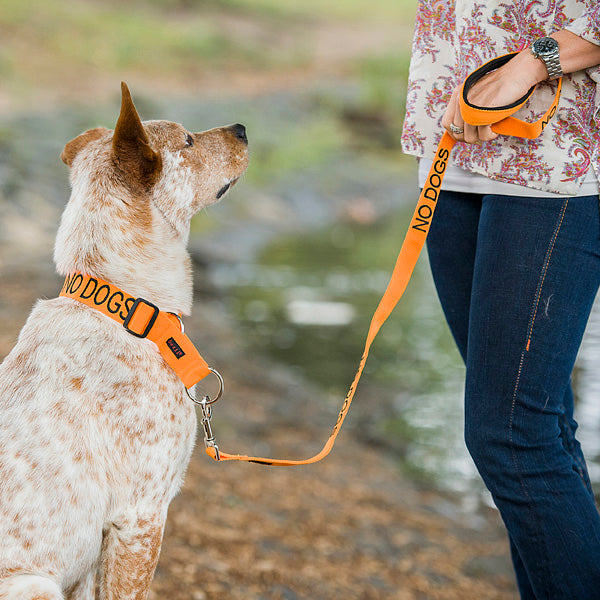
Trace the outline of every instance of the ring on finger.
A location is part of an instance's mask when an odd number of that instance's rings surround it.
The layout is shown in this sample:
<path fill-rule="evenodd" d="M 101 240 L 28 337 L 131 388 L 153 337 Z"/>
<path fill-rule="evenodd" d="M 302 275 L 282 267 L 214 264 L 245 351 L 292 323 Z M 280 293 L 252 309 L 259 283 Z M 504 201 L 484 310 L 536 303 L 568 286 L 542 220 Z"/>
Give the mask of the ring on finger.
<path fill-rule="evenodd" d="M 464 133 L 464 129 L 461 127 L 456 126 L 453 122 L 449 126 L 450 129 L 452 133 L 456 135 L 460 135 Z"/>

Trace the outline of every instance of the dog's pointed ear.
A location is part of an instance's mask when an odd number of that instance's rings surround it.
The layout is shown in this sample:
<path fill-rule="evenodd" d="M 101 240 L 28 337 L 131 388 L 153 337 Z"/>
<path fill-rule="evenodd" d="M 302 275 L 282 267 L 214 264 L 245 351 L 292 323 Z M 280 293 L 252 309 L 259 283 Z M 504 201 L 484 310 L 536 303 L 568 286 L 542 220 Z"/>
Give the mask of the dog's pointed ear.
<path fill-rule="evenodd" d="M 86 131 L 75 138 L 66 144 L 60 156 L 61 160 L 67 165 L 71 167 L 76 156 L 90 142 L 100 138 L 108 134 L 110 130 L 103 127 L 98 127 Z"/>
<path fill-rule="evenodd" d="M 151 147 L 149 138 L 133 103 L 128 87 L 124 81 L 121 85 L 122 97 L 120 114 L 114 131 L 112 147 L 116 160 L 127 165 L 127 173 L 136 169 L 146 183 L 152 183 L 162 166 L 161 155 Z"/>

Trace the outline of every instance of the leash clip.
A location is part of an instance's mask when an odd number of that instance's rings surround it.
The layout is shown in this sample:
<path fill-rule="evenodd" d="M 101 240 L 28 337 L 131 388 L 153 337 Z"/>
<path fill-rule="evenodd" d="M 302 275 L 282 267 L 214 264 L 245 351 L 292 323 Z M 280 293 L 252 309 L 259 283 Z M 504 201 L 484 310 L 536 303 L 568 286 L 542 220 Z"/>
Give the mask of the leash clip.
<path fill-rule="evenodd" d="M 214 448 L 216 461 L 220 461 L 220 454 L 218 446 L 216 443 L 211 424 L 212 413 L 212 409 L 211 405 L 218 401 L 221 397 L 224 389 L 224 384 L 223 379 L 219 372 L 213 369 L 209 370 L 217 377 L 219 384 L 219 390 L 216 396 L 212 399 L 207 395 L 203 396 L 201 400 L 197 400 L 195 396 L 191 393 L 189 389 L 185 388 L 188 396 L 191 400 L 201 408 L 202 414 L 201 423 L 204 429 L 204 442 L 206 448 Z"/>
<path fill-rule="evenodd" d="M 202 417 L 201 422 L 204 429 L 204 442 L 206 448 L 214 448 L 215 452 L 215 457 L 218 462 L 220 459 L 220 455 L 218 445 L 216 444 L 211 424 L 212 412 L 210 399 L 208 396 L 204 396 L 201 400 L 195 402 L 201 407 L 202 413 Z"/>

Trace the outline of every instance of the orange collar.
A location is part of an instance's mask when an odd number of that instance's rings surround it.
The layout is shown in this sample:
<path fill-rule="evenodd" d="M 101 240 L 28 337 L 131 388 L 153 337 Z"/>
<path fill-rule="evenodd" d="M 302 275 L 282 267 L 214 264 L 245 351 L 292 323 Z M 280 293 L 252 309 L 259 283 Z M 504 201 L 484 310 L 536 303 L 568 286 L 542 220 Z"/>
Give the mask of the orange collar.
<path fill-rule="evenodd" d="M 74 299 L 99 311 L 122 325 L 131 334 L 137 337 L 151 340 L 157 347 L 166 362 L 176 373 L 186 388 L 190 388 L 210 373 L 211 369 L 199 353 L 189 338 L 183 333 L 179 318 L 176 314 L 162 311 L 148 300 L 132 296 L 113 285 L 96 277 L 74 272 L 67 276 L 63 285 L 60 296 Z"/>

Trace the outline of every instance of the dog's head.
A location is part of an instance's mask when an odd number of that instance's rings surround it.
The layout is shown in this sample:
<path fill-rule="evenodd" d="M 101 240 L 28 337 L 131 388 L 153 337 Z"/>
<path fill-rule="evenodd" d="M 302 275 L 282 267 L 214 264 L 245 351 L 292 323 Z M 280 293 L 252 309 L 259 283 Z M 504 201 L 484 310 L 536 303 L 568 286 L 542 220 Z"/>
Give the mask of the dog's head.
<path fill-rule="evenodd" d="M 248 143 L 245 127 L 239 124 L 217 128 L 198 133 L 190 133 L 181 124 L 165 121 L 141 121 L 134 105 L 127 85 L 122 83 L 121 111 L 114 131 L 101 127 L 86 131 L 67 143 L 60 157 L 71 169 L 71 180 L 74 184 L 81 174 L 94 174 L 95 184 L 121 187 L 134 197 L 145 196 L 151 198 L 163 215 L 179 233 L 185 231 L 191 217 L 202 208 L 220 199 L 236 182 L 248 166 Z"/>
<path fill-rule="evenodd" d="M 55 259 L 59 273 L 64 274 L 77 270 L 100 276 L 115 282 L 137 279 L 141 290 L 149 289 L 161 259 L 161 270 L 169 273 L 182 270 L 181 248 L 187 240 L 191 218 L 201 209 L 218 200 L 234 185 L 248 165 L 248 142 L 244 125 L 239 124 L 217 128 L 198 133 L 190 133 L 181 124 L 165 121 L 141 121 L 126 84 L 122 83 L 121 111 L 114 131 L 101 127 L 88 130 L 66 144 L 60 158 L 71 168 L 72 195 L 61 222 L 55 246 Z M 173 274 L 171 284 L 178 285 Z"/>

